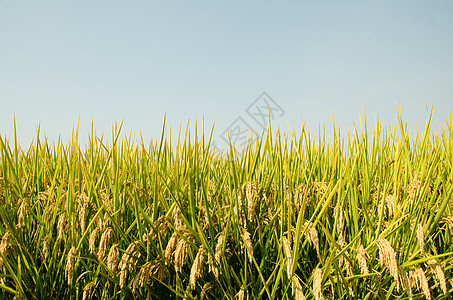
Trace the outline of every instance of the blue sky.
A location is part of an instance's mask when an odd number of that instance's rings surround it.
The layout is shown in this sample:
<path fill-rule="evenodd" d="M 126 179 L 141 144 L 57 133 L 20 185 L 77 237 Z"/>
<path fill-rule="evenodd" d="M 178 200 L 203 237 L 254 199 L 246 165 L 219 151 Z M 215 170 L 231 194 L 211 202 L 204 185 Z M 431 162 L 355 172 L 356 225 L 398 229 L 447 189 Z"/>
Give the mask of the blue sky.
<path fill-rule="evenodd" d="M 208 128 L 215 122 L 214 138 L 221 149 L 224 145 L 221 135 L 240 116 L 254 131 L 261 129 L 245 110 L 265 91 L 285 112 L 272 120 L 275 125 L 299 131 L 303 120 L 315 134 L 319 123 L 331 128 L 331 114 L 342 128 L 358 123 L 365 110 L 370 121 L 377 114 L 382 122 L 394 124 L 397 104 L 413 129 L 416 124 L 423 126 L 427 119 L 427 109 L 434 105 L 434 125 L 439 127 L 450 114 L 453 101 L 453 1 L 383 1 L 377 2 L 341 1 L 165 1 L 10 1 L 1 1 L 0 9 L 0 135 L 12 138 L 14 115 L 21 145 L 28 145 L 34 138 L 37 124 L 49 139 L 55 140 L 60 136 L 67 142 L 80 115 L 80 134 L 83 139 L 89 132 L 92 120 L 99 134 L 109 136 L 113 123 L 124 121 L 123 132 L 138 136 L 140 131 L 146 140 L 159 138 L 165 113 L 173 131 L 203 119 Z"/>

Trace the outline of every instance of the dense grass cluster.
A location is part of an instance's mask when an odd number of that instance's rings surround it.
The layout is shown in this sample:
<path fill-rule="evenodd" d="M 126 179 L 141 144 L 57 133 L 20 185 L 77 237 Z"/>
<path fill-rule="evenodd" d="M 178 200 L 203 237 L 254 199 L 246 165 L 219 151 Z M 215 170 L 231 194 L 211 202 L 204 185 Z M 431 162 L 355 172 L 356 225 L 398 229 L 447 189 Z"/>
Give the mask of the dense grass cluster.
<path fill-rule="evenodd" d="M 15 141 L 0 137 L 0 299 L 33 299 L 256 299 L 398 299 L 448 298 L 452 296 L 453 220 L 453 130 L 451 120 L 436 135 L 430 136 L 429 121 L 424 134 L 412 136 L 400 117 L 394 127 L 382 127 L 377 120 L 375 131 L 369 136 L 365 125 L 341 138 L 335 130 L 330 143 L 320 136 L 316 142 L 304 128 L 298 136 L 282 137 L 269 131 L 258 141 L 250 141 L 240 156 L 232 148 L 223 157 L 209 150 L 209 138 L 186 135 L 174 146 L 165 136 L 148 146 L 119 136 L 119 130 L 115 129 L 110 146 L 92 131 L 86 143 L 79 145 L 76 131 L 68 145 L 38 140 L 26 150 L 20 149 Z"/>

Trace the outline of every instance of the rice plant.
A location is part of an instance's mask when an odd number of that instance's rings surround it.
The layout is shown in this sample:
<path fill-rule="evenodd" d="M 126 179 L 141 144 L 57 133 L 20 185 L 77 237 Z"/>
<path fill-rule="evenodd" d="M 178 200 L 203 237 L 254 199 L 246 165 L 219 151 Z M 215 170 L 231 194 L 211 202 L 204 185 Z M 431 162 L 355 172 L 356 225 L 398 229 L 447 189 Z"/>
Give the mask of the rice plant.
<path fill-rule="evenodd" d="M 383 126 L 376 118 L 375 131 L 368 132 L 366 122 L 341 136 L 335 128 L 330 142 L 321 134 L 316 141 L 304 126 L 300 132 L 282 136 L 269 130 L 259 139 L 249 141 L 240 156 L 232 145 L 224 157 L 209 150 L 210 137 L 185 134 L 180 136 L 176 145 L 165 135 L 165 123 L 160 140 L 145 145 L 143 141 L 136 142 L 129 137 L 120 138 L 120 127 L 115 127 L 109 144 L 92 130 L 86 142 L 80 143 L 76 128 L 69 143 L 42 141 L 38 130 L 35 142 L 27 149 L 19 148 L 15 135 L 12 141 L 0 136 L 0 299 L 324 299 L 449 299 L 453 293 L 452 265 L 453 209 L 453 126 L 450 118 L 437 134 L 431 135 L 430 120 L 423 131 L 412 136 L 400 115 L 394 126 Z"/>

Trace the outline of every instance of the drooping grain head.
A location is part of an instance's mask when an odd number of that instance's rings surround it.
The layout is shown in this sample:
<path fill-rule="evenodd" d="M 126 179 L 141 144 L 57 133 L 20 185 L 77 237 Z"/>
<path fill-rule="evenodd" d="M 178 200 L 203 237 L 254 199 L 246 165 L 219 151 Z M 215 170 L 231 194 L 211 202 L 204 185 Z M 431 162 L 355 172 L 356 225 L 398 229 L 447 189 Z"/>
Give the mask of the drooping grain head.
<path fill-rule="evenodd" d="M 389 242 L 384 238 L 379 238 L 375 241 L 378 246 L 379 250 L 379 255 L 380 265 L 385 264 L 385 265 L 394 279 L 396 283 L 396 287 L 398 291 L 399 289 L 399 285 L 398 266 L 396 258 L 396 254 L 393 248 Z"/>
<path fill-rule="evenodd" d="M 29 209 L 29 204 L 27 200 L 23 200 L 17 212 L 17 217 L 18 221 L 16 227 L 19 229 L 23 228 L 25 225 L 25 219 L 28 213 Z"/>
<path fill-rule="evenodd" d="M 422 254 L 425 253 L 424 246 L 425 245 L 424 238 L 424 226 L 421 224 L 417 224 L 416 230 L 416 234 L 419 244 L 420 250 Z"/>
<path fill-rule="evenodd" d="M 292 192 L 289 186 L 286 186 L 285 193 L 284 192 L 285 196 L 284 201 L 286 204 L 288 212 L 287 211 L 288 216 L 292 216 L 294 212 L 294 197 Z"/>
<path fill-rule="evenodd" d="M 435 259 L 432 259 L 427 262 L 427 263 L 432 270 L 435 275 L 436 273 L 436 276 L 439 282 L 441 289 L 445 296 L 447 293 L 447 289 L 445 276 L 444 272 L 442 268 Z"/>
<path fill-rule="evenodd" d="M 113 236 L 113 232 L 112 228 L 108 227 L 110 228 L 105 229 L 101 237 L 97 254 L 99 261 L 102 261 L 104 258 L 106 250 L 108 247 Z"/>
<path fill-rule="evenodd" d="M 447 224 L 451 232 L 453 232 L 453 217 L 451 216 L 447 216 L 443 218 L 442 221 Z"/>
<path fill-rule="evenodd" d="M 219 278 L 219 269 L 216 264 L 215 259 L 211 254 L 211 253 L 208 252 L 208 256 L 207 263 L 209 268 L 208 271 L 213 273 L 216 279 L 218 280 Z"/>
<path fill-rule="evenodd" d="M 219 236 L 217 242 L 215 250 L 215 260 L 220 266 L 221 262 L 221 260 L 224 244 L 225 238 L 225 234 L 223 231 Z"/>
<path fill-rule="evenodd" d="M 303 292 L 302 286 L 298 277 L 296 276 L 294 276 L 292 280 L 292 289 L 295 300 L 304 300 L 306 299 Z"/>
<path fill-rule="evenodd" d="M 91 291 L 94 287 L 95 286 L 94 282 L 89 282 L 88 285 L 87 283 L 83 289 L 82 300 L 85 300 L 90 299 Z"/>
<path fill-rule="evenodd" d="M 306 229 L 304 235 L 305 237 L 314 248 L 319 252 L 319 242 L 318 233 L 316 229 L 310 221 L 305 221 L 305 224 L 304 222 Z"/>
<path fill-rule="evenodd" d="M 385 201 L 388 212 L 390 217 L 394 217 L 393 216 L 396 210 L 396 208 L 399 208 L 399 204 L 398 206 L 395 205 L 396 201 L 396 198 L 393 196 L 395 195 L 388 195 L 385 197 Z"/>
<path fill-rule="evenodd" d="M 95 245 L 98 232 L 98 227 L 94 228 L 90 235 L 89 240 L 89 250 L 91 254 L 95 252 Z"/>
<path fill-rule="evenodd" d="M 198 251 L 193 264 L 191 268 L 190 277 L 190 283 L 193 289 L 196 285 L 196 282 L 198 278 L 202 277 L 203 273 L 203 269 L 205 261 L 206 253 L 203 246 L 200 246 L 199 250 Z"/>
<path fill-rule="evenodd" d="M 177 205 L 176 207 L 175 205 L 174 212 L 175 226 L 176 230 L 182 230 L 184 227 L 184 221 L 182 215 L 182 213 Z"/>
<path fill-rule="evenodd" d="M 151 270 L 152 266 L 152 262 L 148 262 L 141 266 L 139 271 L 134 280 L 133 285 L 133 291 L 135 294 L 137 287 L 138 287 L 142 288 L 143 286 L 148 285 L 151 279 L 152 274 Z"/>
<path fill-rule="evenodd" d="M 120 288 L 123 288 L 126 283 L 127 275 L 129 271 L 130 273 L 133 269 L 136 257 L 138 257 L 139 256 L 137 242 L 133 242 L 135 243 L 130 244 L 123 255 L 122 256 L 119 267 L 120 267 L 120 277 L 119 284 Z"/>
<path fill-rule="evenodd" d="M 344 221 L 343 210 L 341 207 L 339 214 L 339 216 L 337 222 L 337 228 L 338 240 L 338 244 L 342 249 L 344 246 L 345 241 L 344 234 Z"/>
<path fill-rule="evenodd" d="M 323 295 L 322 294 L 322 272 L 320 268 L 315 268 L 313 272 L 313 292 L 316 300 L 320 300 L 324 299 Z"/>
<path fill-rule="evenodd" d="M 8 231 L 7 230 L 4 234 L 0 243 L 0 269 L 3 265 L 4 261 L 3 259 L 7 256 L 9 247 L 10 247 L 10 241 L 12 237 L 12 234 Z"/>
<path fill-rule="evenodd" d="M 250 233 L 246 230 L 245 229 L 242 235 L 242 236 L 247 253 L 248 258 L 250 263 L 253 263 L 253 245 L 251 239 Z"/>
<path fill-rule="evenodd" d="M 257 201 L 256 201 L 259 188 L 257 184 L 253 182 L 249 182 L 245 184 L 246 197 L 247 201 L 248 218 L 250 222 L 254 222 L 256 215 Z"/>
<path fill-rule="evenodd" d="M 159 257 L 153 261 L 150 271 L 153 277 L 157 278 L 158 280 L 162 281 L 165 279 L 166 273 L 166 268 L 162 258 Z"/>
<path fill-rule="evenodd" d="M 312 186 L 312 190 L 318 195 L 318 201 L 323 198 L 324 195 L 327 191 L 327 182 L 314 182 Z"/>
<path fill-rule="evenodd" d="M 188 260 L 189 245 L 187 241 L 185 239 L 181 238 L 178 242 L 175 249 L 174 256 L 174 262 L 175 270 L 178 274 L 179 273 L 181 272 L 184 265 Z"/>
<path fill-rule="evenodd" d="M 208 186 L 207 197 L 209 202 L 211 202 L 212 198 L 212 196 L 216 193 L 217 187 L 214 181 L 210 180 L 209 179 Z"/>
<path fill-rule="evenodd" d="M 246 224 L 245 215 L 242 198 L 242 194 L 240 189 L 237 190 L 239 191 L 235 191 L 232 196 L 237 198 L 237 208 L 235 205 L 233 209 L 234 215 L 236 220 L 238 220 L 238 223 L 241 228 L 245 228 Z"/>
<path fill-rule="evenodd" d="M 59 242 L 62 240 L 67 221 L 66 217 L 64 213 L 62 213 L 59 218 L 57 224 L 57 242 Z"/>
<path fill-rule="evenodd" d="M 369 273 L 367 265 L 367 255 L 368 255 L 364 247 L 360 244 L 358 249 L 357 252 L 357 256 L 358 262 L 361 272 L 361 274 L 365 275 Z"/>
<path fill-rule="evenodd" d="M 47 260 L 49 255 L 50 239 L 50 237 L 48 236 L 44 236 L 43 238 L 42 251 L 44 259 L 45 260 Z"/>
<path fill-rule="evenodd" d="M 107 266 L 111 272 L 115 274 L 117 270 L 119 259 L 119 255 L 118 246 L 117 244 L 113 244 L 110 248 L 107 258 Z"/>
<path fill-rule="evenodd" d="M 348 276 L 354 276 L 353 272 L 352 267 L 349 260 L 350 259 L 348 251 L 347 251 L 343 253 L 343 254 L 340 258 L 339 262 L 340 266 L 345 266 L 346 270 L 347 277 Z"/>
<path fill-rule="evenodd" d="M 207 292 L 213 287 L 211 283 L 209 282 L 208 282 L 203 285 L 202 290 L 200 294 L 200 298 L 198 299 L 203 300 L 206 296 Z"/>
<path fill-rule="evenodd" d="M 180 238 L 179 234 L 176 232 L 174 232 L 171 237 L 165 249 L 165 263 L 166 265 L 169 263 L 173 262 L 173 254 L 177 244 Z"/>
<path fill-rule="evenodd" d="M 398 267 L 398 272 L 401 284 L 402 287 L 405 292 L 406 290 L 407 295 L 408 295 L 410 300 L 414 299 L 413 298 L 411 282 L 409 276 L 408 272 L 402 268 Z"/>
<path fill-rule="evenodd" d="M 408 185 L 407 190 L 407 191 L 409 195 L 409 200 L 412 201 L 413 201 L 416 195 L 420 188 L 421 184 L 420 180 L 416 179 L 415 179 Z"/>
<path fill-rule="evenodd" d="M 87 196 L 84 195 L 82 195 L 86 197 L 83 197 L 82 205 L 79 212 L 79 221 L 82 235 L 85 232 L 86 228 L 86 221 L 88 212 L 88 208 L 89 204 Z"/>
<path fill-rule="evenodd" d="M 290 280 L 293 274 L 292 265 L 293 265 L 292 260 L 292 252 L 290 243 L 286 237 L 283 237 L 282 241 L 283 249 L 286 259 L 287 271 L 287 275 Z"/>
<path fill-rule="evenodd" d="M 302 184 L 298 186 L 294 195 L 294 207 L 296 212 L 299 212 L 305 198 L 308 197 L 309 193 L 309 189 L 307 185 L 303 184 Z"/>
<path fill-rule="evenodd" d="M 73 280 L 73 273 L 76 259 L 75 255 L 76 251 L 76 247 L 72 247 L 69 252 L 67 256 L 67 261 L 65 269 L 65 277 L 67 280 L 68 285 L 71 285 Z"/>
<path fill-rule="evenodd" d="M 430 289 L 429 286 L 425 273 L 422 268 L 418 267 L 414 267 L 410 269 L 409 274 L 409 278 L 411 282 L 411 285 L 418 288 L 422 290 L 424 294 L 426 299 L 429 300 L 431 299 Z"/>

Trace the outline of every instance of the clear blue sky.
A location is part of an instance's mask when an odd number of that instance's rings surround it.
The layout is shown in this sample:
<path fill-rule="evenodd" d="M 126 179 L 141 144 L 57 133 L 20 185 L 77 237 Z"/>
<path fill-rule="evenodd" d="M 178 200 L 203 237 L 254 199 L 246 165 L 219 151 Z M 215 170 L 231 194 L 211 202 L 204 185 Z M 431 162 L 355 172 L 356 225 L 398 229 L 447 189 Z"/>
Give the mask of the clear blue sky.
<path fill-rule="evenodd" d="M 167 114 L 167 124 L 175 130 L 189 121 L 202 120 L 210 127 L 215 120 L 214 138 L 222 148 L 221 134 L 240 116 L 253 128 L 259 128 L 245 111 L 262 92 L 267 92 L 285 112 L 283 116 L 275 119 L 274 124 L 286 127 L 286 119 L 292 129 L 299 131 L 302 119 L 315 132 L 319 123 L 331 127 L 331 113 L 340 127 L 351 126 L 363 115 L 365 108 L 370 122 L 377 113 L 383 122 L 394 122 L 396 115 L 395 105 L 400 106 L 404 116 L 414 128 L 416 123 L 423 126 L 427 118 L 426 107 L 434 106 L 434 125 L 442 124 L 445 116 L 449 117 L 453 100 L 453 1 L 443 1 L 280 1 L 72 1 L 0 1 L 0 135 L 12 138 L 14 115 L 20 142 L 26 146 L 33 140 L 37 124 L 50 140 L 55 140 L 60 135 L 66 142 L 79 115 L 81 136 L 87 136 L 93 120 L 98 132 L 110 136 L 112 124 L 124 120 L 124 132 L 138 136 L 140 130 L 146 139 L 159 138 L 163 119 Z"/>

